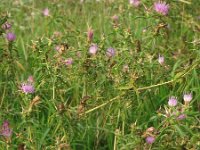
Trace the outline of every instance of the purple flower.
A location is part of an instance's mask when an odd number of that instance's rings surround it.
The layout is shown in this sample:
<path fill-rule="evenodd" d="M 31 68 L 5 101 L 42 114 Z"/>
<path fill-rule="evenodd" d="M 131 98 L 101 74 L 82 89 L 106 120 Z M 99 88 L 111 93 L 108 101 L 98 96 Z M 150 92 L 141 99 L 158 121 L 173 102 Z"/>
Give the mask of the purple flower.
<path fill-rule="evenodd" d="M 154 143 L 155 139 L 153 136 L 149 136 L 147 137 L 146 138 L 146 143 L 150 144 Z"/>
<path fill-rule="evenodd" d="M 129 0 L 129 3 L 135 7 L 138 7 L 140 3 L 140 0 Z"/>
<path fill-rule="evenodd" d="M 2 29 L 7 30 L 9 30 L 12 26 L 10 23 L 6 22 L 2 25 Z"/>
<path fill-rule="evenodd" d="M 192 99 L 192 93 L 187 93 L 189 94 L 184 94 L 183 98 L 185 102 L 190 102 Z"/>
<path fill-rule="evenodd" d="M 10 32 L 8 33 L 7 33 L 6 37 L 8 41 L 12 42 L 13 41 L 16 39 L 16 35 L 14 33 Z"/>
<path fill-rule="evenodd" d="M 164 56 L 161 56 L 159 53 L 158 61 L 162 66 L 164 62 Z"/>
<path fill-rule="evenodd" d="M 90 27 L 87 32 L 87 38 L 90 43 L 92 41 L 94 32 L 93 31 Z"/>
<path fill-rule="evenodd" d="M 9 122 L 8 121 L 4 121 L 2 126 L 1 129 L 0 134 L 7 138 L 11 136 L 12 134 L 12 130 L 10 128 Z"/>
<path fill-rule="evenodd" d="M 45 16 L 49 16 L 49 9 L 47 8 L 46 7 L 43 11 L 43 15 Z"/>
<path fill-rule="evenodd" d="M 73 59 L 71 58 L 67 58 L 65 61 L 65 65 L 70 66 L 72 65 L 73 61 Z"/>
<path fill-rule="evenodd" d="M 177 120 L 182 120 L 186 118 L 186 115 L 184 114 L 180 114 L 177 118 Z"/>
<path fill-rule="evenodd" d="M 169 10 L 169 6 L 170 5 L 166 4 L 166 2 L 155 2 L 154 5 L 154 10 L 159 13 L 163 15 L 167 15 Z"/>
<path fill-rule="evenodd" d="M 89 53 L 92 55 L 96 55 L 96 54 L 98 50 L 98 48 L 96 44 L 92 44 L 89 49 Z"/>
<path fill-rule="evenodd" d="M 21 89 L 25 94 L 34 93 L 35 90 L 32 84 L 28 83 L 25 83 L 21 85 Z"/>
<path fill-rule="evenodd" d="M 115 49 L 113 48 L 108 48 L 106 54 L 108 57 L 112 57 L 115 56 Z"/>
<path fill-rule="evenodd" d="M 177 105 L 177 101 L 176 97 L 173 96 L 169 98 L 168 105 L 171 106 L 176 106 Z"/>

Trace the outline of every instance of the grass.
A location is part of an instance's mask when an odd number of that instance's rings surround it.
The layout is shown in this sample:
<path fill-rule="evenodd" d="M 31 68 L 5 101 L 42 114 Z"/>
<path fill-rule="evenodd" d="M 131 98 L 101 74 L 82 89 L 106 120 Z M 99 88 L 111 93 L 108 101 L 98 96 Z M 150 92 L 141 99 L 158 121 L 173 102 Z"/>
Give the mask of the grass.
<path fill-rule="evenodd" d="M 6 20 L 12 24 L 12 29 L 8 31 L 1 29 L 0 48 L 0 110 L 1 125 L 6 119 L 11 123 L 9 127 L 12 131 L 12 135 L 7 137 L 3 135 L 1 129 L 0 149 L 19 149 L 48 150 L 61 149 L 88 150 L 92 149 L 105 150 L 116 149 L 125 150 L 133 149 L 137 150 L 148 149 L 160 150 L 169 149 L 200 149 L 199 134 L 200 124 L 199 116 L 200 105 L 199 101 L 200 97 L 199 91 L 200 87 L 199 75 L 200 49 L 200 30 L 199 9 L 200 1 L 167 1 L 170 6 L 169 14 L 165 16 L 156 13 L 153 8 L 153 2 L 143 0 L 141 5 L 137 8 L 130 5 L 127 1 L 119 0 L 115 2 L 111 0 L 98 2 L 92 1 L 83 2 L 67 0 L 53 0 L 49 2 L 38 0 L 2 0 L 0 7 L 2 25 Z M 28 76 L 33 76 L 35 92 L 31 94 L 25 94 L 20 88 L 22 83 L 27 82 Z M 91 43 L 97 43 L 98 51 L 95 56 L 91 56 L 88 52 Z M 117 54 L 113 58 L 106 57 L 106 49 L 113 46 Z M 192 92 L 192 102 L 186 104 L 183 99 L 184 92 Z M 168 106 L 168 101 L 171 96 L 176 96 L 179 104 L 174 107 Z M 7 42 L 6 33 L 11 31 L 16 34 L 16 40 L 12 42 Z M 90 26 L 94 31 L 94 37 L 90 43 L 87 39 L 87 31 Z M 67 66 L 62 62 L 68 58 L 73 58 L 72 66 Z M 163 66 L 157 62 L 159 54 L 165 57 Z M 145 139 L 150 136 L 156 139 L 152 144 L 146 143 Z M 50 16 L 45 16 L 41 13 L 45 8 L 49 9 Z M 54 49 L 58 45 L 63 45 L 63 52 L 59 52 Z M 112 15 L 117 15 L 120 20 L 115 24 L 112 19 Z M 181 114 L 185 114 L 187 118 L 180 120 L 176 119 Z M 129 70 L 123 70 L 125 64 L 129 66 Z M 154 131 L 149 131 L 152 126 Z"/>

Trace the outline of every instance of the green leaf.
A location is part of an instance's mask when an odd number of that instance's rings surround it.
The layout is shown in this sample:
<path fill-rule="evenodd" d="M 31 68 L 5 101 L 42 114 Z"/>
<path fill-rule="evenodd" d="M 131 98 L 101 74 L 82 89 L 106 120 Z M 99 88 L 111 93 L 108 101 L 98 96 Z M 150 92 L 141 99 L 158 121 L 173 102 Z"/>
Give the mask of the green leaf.
<path fill-rule="evenodd" d="M 179 134 L 182 138 L 186 136 L 186 135 L 179 126 L 175 125 L 174 126 L 175 128 Z"/>

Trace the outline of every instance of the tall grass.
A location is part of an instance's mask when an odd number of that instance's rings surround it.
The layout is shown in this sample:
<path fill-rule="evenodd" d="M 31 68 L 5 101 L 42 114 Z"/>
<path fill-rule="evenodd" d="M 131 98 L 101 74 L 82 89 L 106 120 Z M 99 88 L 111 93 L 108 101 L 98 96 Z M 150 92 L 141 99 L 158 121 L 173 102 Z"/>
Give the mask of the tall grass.
<path fill-rule="evenodd" d="M 3 124 L 1 130 L 0 149 L 28 149 L 39 150 L 44 149 L 51 150 L 64 149 L 87 150 L 94 149 L 101 150 L 112 149 L 116 150 L 143 149 L 170 149 L 200 149 L 200 136 L 199 132 L 200 126 L 199 114 L 200 106 L 199 100 L 200 96 L 199 92 L 200 86 L 199 73 L 200 51 L 200 26 L 199 11 L 200 1 L 165 1 L 170 5 L 169 14 L 165 16 L 155 12 L 153 7 L 154 1 L 142 1 L 139 7 L 134 7 L 127 1 L 120 0 L 116 1 L 107 0 L 98 2 L 94 0 L 89 1 L 53 0 L 48 2 L 39 0 L 1 0 L 0 6 L 1 20 L 1 25 L 7 21 L 13 25 L 9 32 L 1 28 L 0 49 L 0 113 L 1 123 L 8 121 L 12 134 L 6 137 L 3 133 Z M 28 82 L 29 76 L 33 76 L 34 93 L 24 93 L 21 85 Z M 6 38 L 6 34 L 11 31 L 16 34 L 16 40 L 10 43 Z M 175 107 L 169 106 L 168 101 L 174 95 L 179 102 Z M 97 53 L 93 55 L 89 54 L 89 49 L 92 44 L 97 44 L 98 48 Z M 190 103 L 184 101 L 183 94 L 192 93 L 192 99 Z M 110 47 L 114 48 L 116 53 L 113 57 L 107 57 L 107 51 Z M 88 39 L 87 32 L 89 28 L 93 29 L 94 35 L 90 42 Z M 45 8 L 49 8 L 49 16 L 44 16 L 42 12 Z M 165 60 L 161 65 L 158 61 L 159 55 L 163 56 Z M 146 141 L 148 137 L 156 138 L 151 144 Z M 73 58 L 73 63 L 68 65 L 64 61 Z M 111 18 L 116 14 L 120 19 L 115 21 Z M 185 115 L 180 120 L 179 115 Z M 59 46 L 58 50 L 54 49 Z"/>

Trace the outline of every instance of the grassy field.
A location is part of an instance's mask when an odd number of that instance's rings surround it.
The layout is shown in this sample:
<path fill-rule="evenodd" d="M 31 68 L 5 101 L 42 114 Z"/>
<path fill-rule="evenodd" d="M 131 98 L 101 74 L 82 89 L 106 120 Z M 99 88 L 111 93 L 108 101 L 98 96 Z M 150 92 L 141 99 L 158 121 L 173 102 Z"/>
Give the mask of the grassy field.
<path fill-rule="evenodd" d="M 157 0 L 85 0 L 81 1 L 77 0 L 1 0 L 0 5 L 0 150 L 126 150 L 200 150 L 200 11 L 200 0 L 163 0 L 159 5 Z"/>

